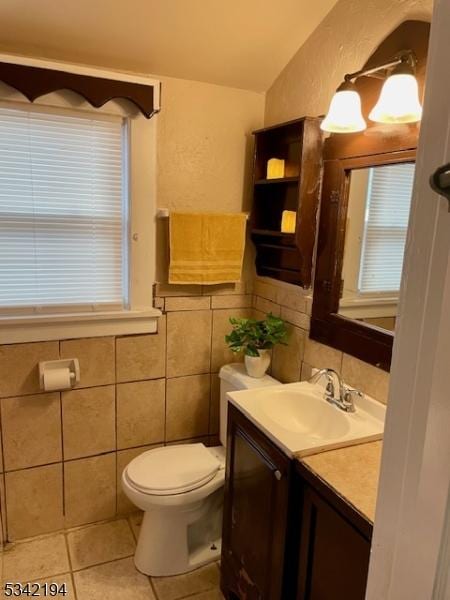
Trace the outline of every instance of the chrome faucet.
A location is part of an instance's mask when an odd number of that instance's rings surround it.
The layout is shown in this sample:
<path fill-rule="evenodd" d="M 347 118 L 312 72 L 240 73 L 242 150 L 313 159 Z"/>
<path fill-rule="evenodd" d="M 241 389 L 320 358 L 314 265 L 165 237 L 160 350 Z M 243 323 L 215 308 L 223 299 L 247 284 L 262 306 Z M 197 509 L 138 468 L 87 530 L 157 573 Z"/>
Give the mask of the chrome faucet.
<path fill-rule="evenodd" d="M 324 399 L 341 409 L 347 412 L 355 412 L 354 397 L 363 397 L 363 393 L 344 384 L 342 379 L 338 372 L 333 369 L 326 368 L 320 370 L 313 375 L 308 381 L 313 384 L 318 383 L 322 377 L 326 377 L 326 386 L 324 395 Z M 338 389 L 338 395 L 335 393 Z"/>

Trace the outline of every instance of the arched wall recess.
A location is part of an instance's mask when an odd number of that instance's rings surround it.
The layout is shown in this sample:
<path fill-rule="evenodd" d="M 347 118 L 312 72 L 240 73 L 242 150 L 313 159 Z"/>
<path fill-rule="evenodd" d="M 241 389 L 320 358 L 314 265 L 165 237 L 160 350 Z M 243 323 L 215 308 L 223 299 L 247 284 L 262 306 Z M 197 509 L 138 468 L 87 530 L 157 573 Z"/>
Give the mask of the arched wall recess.
<path fill-rule="evenodd" d="M 321 200 L 313 302 L 310 335 L 312 339 L 328 345 L 388 371 L 390 367 L 394 333 L 373 325 L 340 314 L 339 308 L 343 285 L 342 278 L 346 230 L 348 226 L 348 206 L 351 171 L 355 170 L 400 163 L 414 162 L 418 143 L 420 124 L 383 124 L 371 122 L 368 116 L 379 97 L 385 78 L 364 76 L 358 78 L 355 83 L 361 98 L 363 116 L 367 123 L 367 129 L 359 133 L 331 134 L 324 142 L 324 171 Z M 430 24 L 422 21 L 406 21 L 390 34 L 379 46 L 362 68 L 367 69 L 388 62 L 405 50 L 413 50 L 417 59 L 416 72 L 421 98 L 423 96 Z"/>

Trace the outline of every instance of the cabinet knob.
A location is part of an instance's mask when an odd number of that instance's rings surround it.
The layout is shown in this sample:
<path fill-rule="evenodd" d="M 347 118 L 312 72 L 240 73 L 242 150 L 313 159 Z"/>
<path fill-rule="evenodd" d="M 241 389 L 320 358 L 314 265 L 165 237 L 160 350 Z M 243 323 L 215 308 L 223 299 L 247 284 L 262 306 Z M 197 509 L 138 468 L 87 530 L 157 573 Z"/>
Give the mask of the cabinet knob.
<path fill-rule="evenodd" d="M 274 472 L 275 478 L 279 481 L 281 480 L 283 476 L 280 470 L 275 470 Z"/>

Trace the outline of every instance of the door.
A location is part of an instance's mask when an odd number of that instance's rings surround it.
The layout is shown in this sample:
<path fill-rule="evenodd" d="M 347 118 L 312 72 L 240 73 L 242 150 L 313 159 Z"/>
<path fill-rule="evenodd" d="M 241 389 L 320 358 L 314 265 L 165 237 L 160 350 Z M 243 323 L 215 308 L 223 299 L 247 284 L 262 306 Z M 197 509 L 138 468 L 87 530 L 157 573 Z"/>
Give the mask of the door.
<path fill-rule="evenodd" d="M 222 585 L 224 593 L 229 593 L 228 598 L 244 598 L 248 600 L 277 600 L 282 598 L 282 591 L 288 505 L 290 461 L 242 416 L 234 407 L 230 407 L 228 427 L 227 472 L 225 496 L 222 561 L 223 580 Z"/>
<path fill-rule="evenodd" d="M 450 367 L 450 217 L 448 201 L 430 189 L 429 178 L 436 168 L 450 161 L 450 82 L 448 60 L 450 53 L 450 5 L 448 0 L 436 0 L 432 24 L 423 119 L 419 144 L 412 211 L 409 229 L 400 304 L 400 317 L 395 339 L 381 473 L 367 595 L 367 600 L 448 600 L 448 530 L 445 526 L 450 488 L 450 410 L 448 374 Z"/>
<path fill-rule="evenodd" d="M 366 588 L 370 551 L 370 541 L 308 485 L 304 489 L 301 523 L 301 538 L 299 559 L 297 600 L 364 600 Z"/>

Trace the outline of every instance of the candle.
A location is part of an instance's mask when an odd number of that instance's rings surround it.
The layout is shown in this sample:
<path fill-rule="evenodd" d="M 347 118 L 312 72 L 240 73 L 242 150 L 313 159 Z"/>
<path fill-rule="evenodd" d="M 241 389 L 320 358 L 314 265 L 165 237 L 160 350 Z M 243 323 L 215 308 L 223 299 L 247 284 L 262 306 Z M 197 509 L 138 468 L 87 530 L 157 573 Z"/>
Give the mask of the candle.
<path fill-rule="evenodd" d="M 285 161 L 282 159 L 272 158 L 267 161 L 267 179 L 271 179 L 282 178 L 285 176 Z"/>
<path fill-rule="evenodd" d="M 282 213 L 281 231 L 284 233 L 295 233 L 296 225 L 296 216 L 297 216 L 295 211 L 284 210 Z"/>

